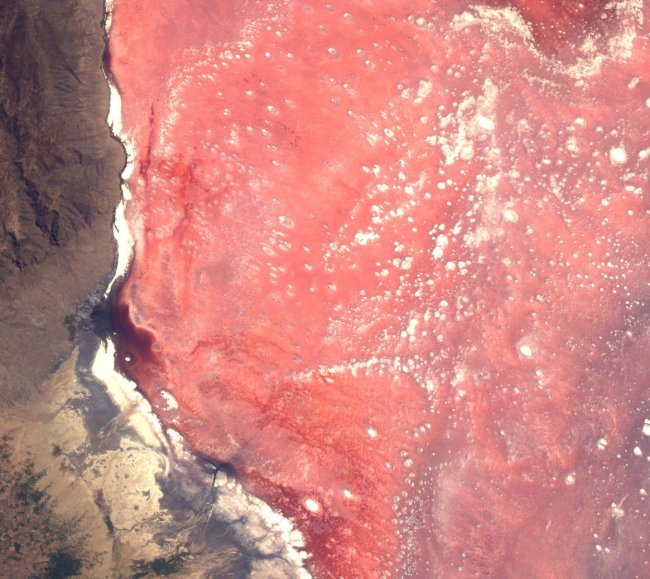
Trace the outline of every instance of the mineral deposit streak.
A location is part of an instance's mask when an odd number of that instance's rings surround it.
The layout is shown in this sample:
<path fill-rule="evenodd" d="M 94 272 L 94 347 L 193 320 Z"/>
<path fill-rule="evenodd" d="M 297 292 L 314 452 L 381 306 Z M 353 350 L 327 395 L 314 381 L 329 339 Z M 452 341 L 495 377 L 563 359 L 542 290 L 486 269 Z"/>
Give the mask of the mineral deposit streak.
<path fill-rule="evenodd" d="M 646 491 L 650 428 L 648 405 L 649 271 L 650 49 L 648 4 L 638 0 L 584 2 L 344 1 L 115 0 L 109 62 L 123 100 L 124 131 L 136 150 L 127 217 L 135 240 L 135 260 L 118 300 L 120 362 L 137 382 L 167 426 L 180 432 L 195 450 L 231 464 L 246 488 L 292 519 L 305 537 L 310 571 L 317 577 L 648 577 L 650 540 Z"/>

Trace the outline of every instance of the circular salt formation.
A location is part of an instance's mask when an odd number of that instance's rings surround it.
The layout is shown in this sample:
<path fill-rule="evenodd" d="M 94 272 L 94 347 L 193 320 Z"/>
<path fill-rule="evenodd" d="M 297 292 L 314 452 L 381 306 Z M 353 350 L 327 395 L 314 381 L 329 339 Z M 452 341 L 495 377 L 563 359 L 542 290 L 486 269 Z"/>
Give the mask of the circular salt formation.
<path fill-rule="evenodd" d="M 610 162 L 615 165 L 624 165 L 628 159 L 626 150 L 624 146 L 617 146 L 610 149 L 609 154 Z"/>

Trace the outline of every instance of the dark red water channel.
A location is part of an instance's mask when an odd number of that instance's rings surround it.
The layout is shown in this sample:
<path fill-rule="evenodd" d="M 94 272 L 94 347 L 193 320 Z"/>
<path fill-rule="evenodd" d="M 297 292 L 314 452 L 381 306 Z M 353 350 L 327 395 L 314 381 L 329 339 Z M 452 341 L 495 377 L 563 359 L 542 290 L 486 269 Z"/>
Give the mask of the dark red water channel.
<path fill-rule="evenodd" d="M 330 1 L 116 0 L 109 61 L 122 96 L 125 128 L 137 151 L 128 218 L 136 239 L 135 262 L 119 297 L 119 355 L 166 425 L 180 431 L 197 451 L 231 464 L 247 488 L 293 519 L 306 536 L 310 570 L 318 577 L 561 577 L 649 577 L 648 466 L 649 304 L 650 8 L 639 0 L 575 3 L 556 0 L 497 2 L 370 0 Z M 163 389 L 178 399 L 179 410 L 166 410 Z"/>

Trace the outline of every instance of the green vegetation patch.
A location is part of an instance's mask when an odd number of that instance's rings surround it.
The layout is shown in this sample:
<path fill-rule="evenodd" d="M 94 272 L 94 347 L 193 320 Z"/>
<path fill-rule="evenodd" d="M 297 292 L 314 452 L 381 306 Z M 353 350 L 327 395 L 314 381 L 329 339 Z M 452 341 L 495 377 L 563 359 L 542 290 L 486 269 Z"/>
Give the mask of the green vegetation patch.
<path fill-rule="evenodd" d="M 148 562 L 141 561 L 137 566 L 138 570 L 131 579 L 140 579 L 145 577 L 158 576 L 167 576 L 176 574 L 181 572 L 188 556 L 188 552 L 181 548 L 167 558 L 160 557 Z"/>

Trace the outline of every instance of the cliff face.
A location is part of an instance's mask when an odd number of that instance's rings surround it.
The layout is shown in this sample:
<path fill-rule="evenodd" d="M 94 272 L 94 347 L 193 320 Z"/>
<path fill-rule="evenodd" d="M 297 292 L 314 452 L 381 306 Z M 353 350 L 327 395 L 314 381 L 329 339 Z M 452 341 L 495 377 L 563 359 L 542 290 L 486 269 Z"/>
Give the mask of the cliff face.
<path fill-rule="evenodd" d="M 108 91 L 101 67 L 104 48 L 102 29 L 104 9 L 102 0 L 79 1 L 16 0 L 0 4 L 0 323 L 3 327 L 0 337 L 0 404 L 10 402 L 23 383 L 27 388 L 41 377 L 58 357 L 65 355 L 68 349 L 68 330 L 62 320 L 74 312 L 74 306 L 95 290 L 110 273 L 113 261 L 111 222 L 114 208 L 119 199 L 119 175 L 124 159 L 122 148 L 111 136 L 105 120 L 108 109 Z"/>

